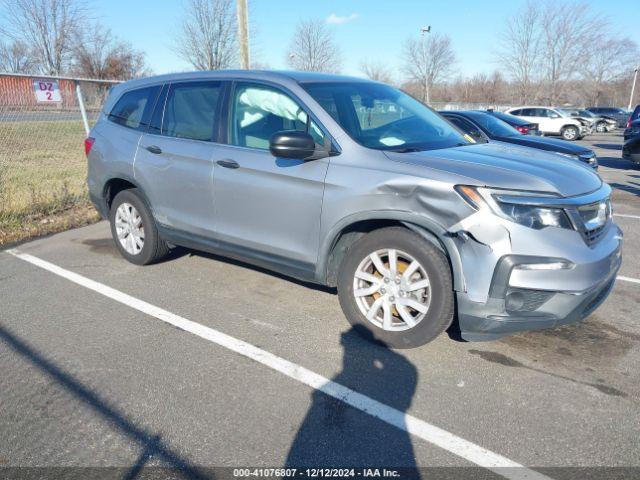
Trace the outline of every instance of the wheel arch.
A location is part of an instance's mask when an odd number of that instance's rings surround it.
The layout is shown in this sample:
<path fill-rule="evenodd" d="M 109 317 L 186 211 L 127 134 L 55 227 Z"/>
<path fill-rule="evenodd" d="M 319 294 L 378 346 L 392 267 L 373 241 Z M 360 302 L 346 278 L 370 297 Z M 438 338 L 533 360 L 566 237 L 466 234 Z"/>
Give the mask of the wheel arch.
<path fill-rule="evenodd" d="M 129 190 L 135 188 L 153 214 L 153 209 L 144 191 L 134 179 L 126 175 L 119 175 L 111 178 L 106 181 L 103 187 L 102 197 L 105 205 L 107 214 L 110 210 L 113 200 L 118 193 L 125 190 Z"/>
<path fill-rule="evenodd" d="M 393 226 L 401 226 L 416 233 L 431 243 L 443 252 L 447 258 L 452 272 L 454 290 L 464 290 L 464 283 L 460 256 L 453 240 L 444 227 L 429 218 L 418 216 L 409 212 L 399 212 L 379 211 L 352 215 L 339 222 L 328 232 L 321 244 L 316 272 L 317 280 L 321 283 L 333 287 L 337 286 L 337 277 L 340 264 L 352 244 L 364 235 L 378 229 Z"/>

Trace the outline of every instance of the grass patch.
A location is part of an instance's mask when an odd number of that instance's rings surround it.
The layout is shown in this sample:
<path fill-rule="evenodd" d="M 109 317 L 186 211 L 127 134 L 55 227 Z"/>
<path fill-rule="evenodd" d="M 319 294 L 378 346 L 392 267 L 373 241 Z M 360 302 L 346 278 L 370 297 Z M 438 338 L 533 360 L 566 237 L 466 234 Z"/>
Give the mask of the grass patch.
<path fill-rule="evenodd" d="M 90 206 L 86 186 L 87 164 L 83 149 L 84 129 L 81 121 L 63 120 L 59 121 L 40 121 L 0 122 L 0 245 L 58 231 L 97 220 L 97 216 Z"/>

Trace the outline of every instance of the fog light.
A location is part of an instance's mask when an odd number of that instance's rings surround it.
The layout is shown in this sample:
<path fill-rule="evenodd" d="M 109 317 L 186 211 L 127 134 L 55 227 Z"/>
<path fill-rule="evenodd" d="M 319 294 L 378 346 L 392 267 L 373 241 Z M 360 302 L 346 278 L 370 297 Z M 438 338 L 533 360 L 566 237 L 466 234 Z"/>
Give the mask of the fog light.
<path fill-rule="evenodd" d="M 570 269 L 576 266 L 571 262 L 567 262 L 561 261 L 559 262 L 543 263 L 521 264 L 515 266 L 514 269 L 525 270 L 551 270 Z"/>
<path fill-rule="evenodd" d="M 505 302 L 505 306 L 508 311 L 520 311 L 523 307 L 525 303 L 525 295 L 521 292 L 512 292 L 506 295 Z"/>

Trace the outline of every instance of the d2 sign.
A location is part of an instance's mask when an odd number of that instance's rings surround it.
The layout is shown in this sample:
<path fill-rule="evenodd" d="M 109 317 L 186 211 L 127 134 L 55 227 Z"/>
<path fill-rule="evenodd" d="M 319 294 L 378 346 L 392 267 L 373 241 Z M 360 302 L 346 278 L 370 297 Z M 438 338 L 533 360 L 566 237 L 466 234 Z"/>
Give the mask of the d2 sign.
<path fill-rule="evenodd" d="M 58 82 L 54 80 L 34 80 L 33 82 L 36 99 L 38 103 L 50 103 L 61 102 L 62 100 L 59 88 Z"/>

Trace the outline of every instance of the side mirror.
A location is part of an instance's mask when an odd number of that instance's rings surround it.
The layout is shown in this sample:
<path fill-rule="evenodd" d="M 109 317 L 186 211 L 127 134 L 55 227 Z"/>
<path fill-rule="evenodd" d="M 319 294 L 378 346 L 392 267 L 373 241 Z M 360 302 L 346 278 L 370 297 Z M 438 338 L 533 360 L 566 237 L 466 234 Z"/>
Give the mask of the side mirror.
<path fill-rule="evenodd" d="M 328 156 L 328 152 L 316 150 L 316 145 L 310 134 L 302 131 L 292 130 L 277 132 L 271 136 L 269 144 L 269 150 L 273 156 L 281 158 L 287 158 L 303 160 L 308 160 L 322 158 Z"/>

